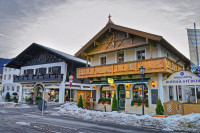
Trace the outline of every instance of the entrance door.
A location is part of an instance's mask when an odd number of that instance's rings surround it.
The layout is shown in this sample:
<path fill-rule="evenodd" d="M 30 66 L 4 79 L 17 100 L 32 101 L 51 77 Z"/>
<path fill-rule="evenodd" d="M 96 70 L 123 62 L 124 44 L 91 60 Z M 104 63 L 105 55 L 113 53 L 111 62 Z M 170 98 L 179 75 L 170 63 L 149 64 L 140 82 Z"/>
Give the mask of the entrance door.
<path fill-rule="evenodd" d="M 122 84 L 118 86 L 118 98 L 119 110 L 125 110 L 125 88 L 123 84 Z"/>
<path fill-rule="evenodd" d="M 197 99 L 197 103 L 200 103 L 200 86 L 198 86 L 196 87 Z"/>
<path fill-rule="evenodd" d="M 92 91 L 85 91 L 87 90 L 83 91 L 77 90 L 77 105 L 79 100 L 80 95 L 82 95 L 83 105 L 84 103 L 84 108 L 89 109 L 90 104 L 91 92 Z"/>

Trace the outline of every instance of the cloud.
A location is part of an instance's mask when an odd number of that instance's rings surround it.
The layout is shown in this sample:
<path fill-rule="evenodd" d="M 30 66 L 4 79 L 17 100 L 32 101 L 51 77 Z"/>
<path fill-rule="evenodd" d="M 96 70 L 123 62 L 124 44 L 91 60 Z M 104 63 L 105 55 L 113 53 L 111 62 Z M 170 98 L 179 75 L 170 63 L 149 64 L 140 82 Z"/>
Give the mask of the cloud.
<path fill-rule="evenodd" d="M 189 52 L 186 32 L 186 28 L 192 28 L 194 22 L 199 22 L 200 16 L 200 2 L 184 0 L 180 2 L 179 0 L 140 0 L 142 1 L 134 0 L 126 0 L 122 1 L 118 0 L 113 1 L 105 0 L 100 1 L 96 0 L 91 1 L 89 0 L 79 0 L 75 1 L 69 0 L 50 0 L 46 1 L 42 0 L 13 0 L 9 1 L 5 0 L 0 0 L 0 15 L 1 19 L 0 20 L 1 25 L 0 29 L 0 33 L 7 35 L 3 37 L 0 36 L 0 57 L 13 57 L 17 55 L 33 42 L 39 43 L 73 55 L 76 52 L 84 45 L 97 33 L 106 25 L 108 18 L 107 19 L 109 13 L 111 14 L 113 22 L 120 25 L 160 35 L 164 37 L 169 42 L 180 51 L 189 57 Z"/>

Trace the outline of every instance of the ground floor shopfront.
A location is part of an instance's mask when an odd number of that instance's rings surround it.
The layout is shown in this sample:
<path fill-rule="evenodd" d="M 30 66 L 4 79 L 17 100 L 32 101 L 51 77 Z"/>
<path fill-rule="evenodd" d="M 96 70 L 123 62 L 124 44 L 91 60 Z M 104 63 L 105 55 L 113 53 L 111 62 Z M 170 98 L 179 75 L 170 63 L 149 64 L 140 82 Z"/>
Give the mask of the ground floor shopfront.
<path fill-rule="evenodd" d="M 104 110 L 111 111 L 111 109 L 113 98 L 115 93 L 118 103 L 119 110 L 129 113 L 137 113 L 137 114 L 141 113 L 142 107 L 142 80 L 140 79 L 127 79 L 125 80 L 114 80 L 114 84 L 109 84 L 105 81 L 93 81 L 92 84 L 92 88 L 96 90 L 96 98 L 95 109 L 98 110 Z M 163 89 L 162 86 L 162 78 L 158 77 L 163 75 L 162 74 L 151 78 L 144 78 L 143 81 L 144 95 L 144 99 L 145 113 L 148 114 L 154 114 L 155 112 L 156 104 L 160 94 L 160 90 Z"/>
<path fill-rule="evenodd" d="M 48 102 L 54 102 L 63 103 L 71 100 L 72 102 L 76 102 L 77 100 L 77 91 L 80 90 L 85 91 L 90 90 L 91 92 L 91 85 L 85 84 L 73 83 L 72 87 L 70 87 L 68 82 L 65 83 L 45 83 L 27 84 L 22 84 L 21 93 L 20 91 L 21 95 L 19 98 L 19 101 L 25 101 L 30 98 L 34 99 L 33 100 L 33 104 L 35 102 L 37 97 L 43 98 L 44 99 Z"/>

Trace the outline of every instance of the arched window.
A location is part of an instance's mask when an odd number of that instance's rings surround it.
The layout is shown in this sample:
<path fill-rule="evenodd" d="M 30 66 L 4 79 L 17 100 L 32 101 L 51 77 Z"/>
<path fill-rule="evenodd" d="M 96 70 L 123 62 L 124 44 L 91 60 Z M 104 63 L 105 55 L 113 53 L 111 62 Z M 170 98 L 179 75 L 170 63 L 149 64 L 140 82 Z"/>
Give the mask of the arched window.
<path fill-rule="evenodd" d="M 136 99 L 141 98 L 142 98 L 142 84 L 135 84 L 133 88 L 133 99 L 136 98 Z M 145 99 L 148 99 L 148 89 L 146 85 L 147 84 L 143 84 L 144 96 Z"/>

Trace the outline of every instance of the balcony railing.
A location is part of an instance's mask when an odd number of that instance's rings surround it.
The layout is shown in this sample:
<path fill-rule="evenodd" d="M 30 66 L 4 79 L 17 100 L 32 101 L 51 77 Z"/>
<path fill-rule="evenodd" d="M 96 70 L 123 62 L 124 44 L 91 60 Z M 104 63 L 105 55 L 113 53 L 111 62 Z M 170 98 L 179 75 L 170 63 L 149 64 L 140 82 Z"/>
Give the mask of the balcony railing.
<path fill-rule="evenodd" d="M 44 75 L 37 75 L 21 76 L 15 76 L 13 81 L 15 82 L 22 83 L 38 82 L 61 82 L 63 79 L 63 74 L 46 74 Z"/>
<path fill-rule="evenodd" d="M 157 58 L 153 59 L 149 59 L 140 61 L 127 62 L 114 64 L 98 66 L 91 67 L 79 68 L 77 70 L 77 78 L 85 78 L 98 77 L 107 76 L 124 75 L 135 74 L 139 74 L 139 68 L 140 68 L 142 64 L 144 68 L 145 66 L 145 73 L 160 73 L 158 72 L 165 73 L 174 73 L 174 72 L 183 70 L 183 67 L 169 59 L 165 58 Z"/>

